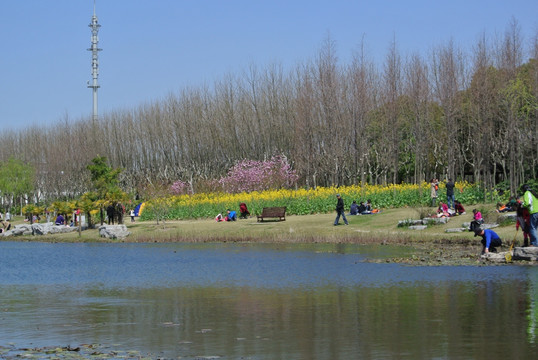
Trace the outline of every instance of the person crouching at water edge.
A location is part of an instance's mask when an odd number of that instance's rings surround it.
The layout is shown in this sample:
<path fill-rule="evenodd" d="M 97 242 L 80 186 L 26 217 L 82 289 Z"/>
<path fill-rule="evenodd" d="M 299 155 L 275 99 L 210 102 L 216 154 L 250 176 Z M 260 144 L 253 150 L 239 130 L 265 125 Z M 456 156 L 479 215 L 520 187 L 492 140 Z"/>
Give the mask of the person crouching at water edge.
<path fill-rule="evenodd" d="M 497 233 L 490 229 L 481 229 L 479 228 L 475 230 L 475 236 L 481 236 L 482 238 L 481 242 L 483 246 L 482 254 L 486 254 L 490 252 L 497 252 L 496 248 L 502 246 L 502 242 L 501 239 Z"/>
<path fill-rule="evenodd" d="M 338 226 L 340 217 L 341 215 L 346 226 L 348 223 L 347 219 L 345 215 L 344 206 L 344 202 L 339 193 L 336 196 L 338 200 L 337 201 L 336 209 L 337 215 L 334 224 L 335 227 L 337 224 Z"/>

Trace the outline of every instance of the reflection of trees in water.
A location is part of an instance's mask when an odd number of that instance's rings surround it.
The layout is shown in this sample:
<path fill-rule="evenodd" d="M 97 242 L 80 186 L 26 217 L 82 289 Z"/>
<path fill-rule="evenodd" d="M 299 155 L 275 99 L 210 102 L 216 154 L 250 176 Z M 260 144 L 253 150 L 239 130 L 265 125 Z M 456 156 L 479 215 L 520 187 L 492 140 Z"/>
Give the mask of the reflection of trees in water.
<path fill-rule="evenodd" d="M 529 343 L 535 344 L 536 340 L 536 328 L 538 324 L 538 313 L 537 309 L 538 295 L 538 268 L 529 269 L 528 275 L 529 283 L 528 281 L 529 286 L 528 290 L 529 300 L 529 305 L 527 317 L 528 321 L 527 334 Z"/>
<path fill-rule="evenodd" d="M 7 334 L 20 334 L 19 338 L 31 338 L 33 343 L 58 344 L 64 342 L 74 345 L 83 339 L 102 344 L 120 344 L 123 348 L 161 354 L 166 357 L 178 356 L 193 357 L 199 354 L 218 354 L 230 358 L 250 357 L 291 359 L 403 358 L 416 359 L 436 358 L 451 359 L 469 358 L 482 360 L 534 358 L 535 352 L 535 331 L 537 322 L 535 302 L 538 297 L 538 269 L 530 269 L 526 272 L 516 271 L 508 278 L 494 278 L 497 267 L 487 268 L 487 280 L 416 281 L 423 278 L 417 272 L 434 272 L 430 267 L 412 268 L 389 265 L 390 270 L 408 272 L 409 281 L 375 285 L 337 286 L 260 287 L 224 285 L 190 286 L 127 287 L 109 288 L 98 285 L 84 288 L 67 288 L 51 286 L 13 287 L 0 286 L 4 311 L 0 325 L 0 347 Z M 442 271 L 450 271 L 455 279 L 459 278 L 458 272 L 474 272 L 475 268 L 447 267 Z M 290 267 L 289 277 L 302 276 L 301 269 Z M 191 266 L 210 269 L 202 261 L 192 260 Z M 382 266 L 365 266 L 364 271 L 382 271 Z M 341 263 L 341 271 L 349 271 L 348 265 Z M 222 261 L 217 256 L 210 261 Z"/>
<path fill-rule="evenodd" d="M 527 302 L 527 283 L 518 278 L 506 281 L 427 283 L 372 287 L 333 287 L 268 289 L 247 287 L 194 287 L 121 290 L 112 297 L 131 300 L 115 304 L 109 302 L 105 308 L 93 305 L 80 313 L 89 315 L 81 323 L 107 324 L 107 336 L 117 339 L 138 339 L 144 351 L 164 344 L 189 343 L 179 350 L 183 355 L 208 350 L 236 357 L 257 354 L 271 354 L 278 358 L 346 358 L 355 355 L 359 358 L 393 357 L 403 353 L 412 358 L 467 358 L 471 353 L 475 359 L 529 358 L 533 351 L 525 335 Z M 101 298 L 96 291 L 91 298 Z"/>

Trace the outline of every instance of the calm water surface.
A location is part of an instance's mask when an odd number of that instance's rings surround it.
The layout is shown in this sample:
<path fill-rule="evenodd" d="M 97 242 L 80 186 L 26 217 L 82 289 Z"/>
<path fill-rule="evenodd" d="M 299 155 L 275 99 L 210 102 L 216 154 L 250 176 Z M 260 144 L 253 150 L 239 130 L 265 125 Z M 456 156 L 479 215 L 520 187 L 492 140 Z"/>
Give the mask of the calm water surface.
<path fill-rule="evenodd" d="M 538 288 L 538 269 L 533 267 L 509 266 L 465 267 L 417 267 L 362 262 L 365 258 L 389 256 L 400 250 L 386 246 L 374 247 L 342 245 L 122 244 L 65 244 L 0 242 L 0 346 L 33 347 L 93 344 L 137 351 L 155 358 L 290 359 L 525 359 L 538 358 L 536 341 Z"/>

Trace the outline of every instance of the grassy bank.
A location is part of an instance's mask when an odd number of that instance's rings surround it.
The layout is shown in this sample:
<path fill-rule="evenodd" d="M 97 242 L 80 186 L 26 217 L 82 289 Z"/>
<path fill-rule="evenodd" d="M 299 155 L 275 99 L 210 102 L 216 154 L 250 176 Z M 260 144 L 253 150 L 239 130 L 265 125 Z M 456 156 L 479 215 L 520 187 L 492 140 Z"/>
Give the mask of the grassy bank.
<path fill-rule="evenodd" d="M 462 224 L 471 221 L 472 213 L 451 218 L 447 224 L 429 226 L 423 230 L 412 230 L 405 227 L 398 227 L 398 220 L 418 219 L 427 212 L 434 212 L 435 208 L 399 208 L 386 210 L 374 215 L 347 216 L 350 224 L 346 227 L 340 219 L 340 226 L 333 226 L 336 213 L 312 215 L 294 215 L 286 217 L 286 221 L 258 223 L 255 217 L 234 222 L 217 222 L 211 219 L 171 221 L 158 224 L 154 221 L 137 221 L 132 224 L 128 218 L 126 224 L 131 234 L 123 242 L 228 242 L 261 243 L 321 243 L 332 244 L 341 243 L 395 245 L 409 246 L 413 248 L 412 255 L 400 258 L 378 259 L 373 261 L 404 263 L 419 265 L 480 265 L 485 263 L 478 257 L 481 250 L 480 239 L 470 232 L 448 233 L 444 230 L 451 228 L 461 228 Z M 100 238 L 97 229 L 90 229 L 82 232 L 81 236 L 76 232 L 65 234 L 53 234 L 41 236 L 8 237 L 2 240 L 58 242 L 117 242 L 119 241 Z M 496 227 L 495 231 L 501 236 L 508 247 L 515 234 L 514 223 Z M 495 222 L 498 216 L 493 207 L 488 205 L 478 205 L 476 207 L 482 209 L 487 222 Z M 518 238 L 522 244 L 522 235 L 519 231 Z"/>
<path fill-rule="evenodd" d="M 335 243 L 340 242 L 364 244 L 373 243 L 413 243 L 445 241 L 451 243 L 462 243 L 476 240 L 471 232 L 456 233 L 446 233 L 445 229 L 461 227 L 464 222 L 471 222 L 472 214 L 468 214 L 451 218 L 447 224 L 430 226 L 426 229 L 419 231 L 398 227 L 398 220 L 418 219 L 427 212 L 434 212 L 434 208 L 398 208 L 384 210 L 376 215 L 347 216 L 350 225 L 345 227 L 340 219 L 340 226 L 332 226 L 336 213 L 309 215 L 294 215 L 286 217 L 286 221 L 278 222 L 257 222 L 255 217 L 234 222 L 224 222 L 218 223 L 212 219 L 168 221 L 158 224 L 154 221 L 137 221 L 132 224 L 128 218 L 126 224 L 131 234 L 124 242 L 153 242 L 186 241 L 192 242 L 203 241 L 229 241 L 276 242 L 322 242 Z M 107 241 L 100 238 L 97 229 L 91 229 L 82 232 L 81 238 L 77 232 L 65 234 L 53 234 L 41 236 L 10 237 L 3 240 L 11 240 L 69 242 L 90 242 Z M 497 228 L 496 231 L 505 239 L 512 238 L 515 232 L 514 224 Z M 497 214 L 490 210 L 487 220 L 492 222 L 496 221 Z"/>

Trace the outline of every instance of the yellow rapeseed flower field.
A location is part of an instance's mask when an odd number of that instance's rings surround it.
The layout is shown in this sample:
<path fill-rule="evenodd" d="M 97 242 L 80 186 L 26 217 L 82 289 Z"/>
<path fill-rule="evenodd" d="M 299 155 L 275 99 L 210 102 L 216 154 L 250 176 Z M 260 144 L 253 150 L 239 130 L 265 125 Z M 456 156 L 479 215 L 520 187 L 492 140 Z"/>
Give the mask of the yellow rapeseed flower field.
<path fill-rule="evenodd" d="M 334 211 L 336 202 L 335 195 L 340 193 L 348 209 L 353 200 L 358 202 L 370 200 L 375 208 L 386 208 L 408 206 L 423 206 L 431 203 L 430 194 L 430 183 L 423 182 L 422 184 L 392 184 L 382 185 L 362 184 L 349 186 L 290 189 L 281 189 L 236 193 L 201 193 L 190 195 L 179 195 L 166 198 L 166 203 L 168 207 L 167 218 L 172 219 L 199 218 L 213 217 L 220 213 L 224 214 L 227 209 L 238 210 L 240 203 L 246 202 L 251 214 L 260 214 L 263 207 L 276 206 L 287 206 L 287 214 L 303 214 L 324 213 Z M 456 182 L 456 198 L 463 203 L 476 203 L 483 195 L 483 191 L 477 185 L 466 182 Z M 446 201 L 446 194 L 443 183 L 439 192 L 439 200 Z M 149 206 L 142 216 L 146 219 L 154 218 Z M 163 199 L 160 200 L 161 207 Z M 151 200 L 147 202 L 151 204 Z"/>

